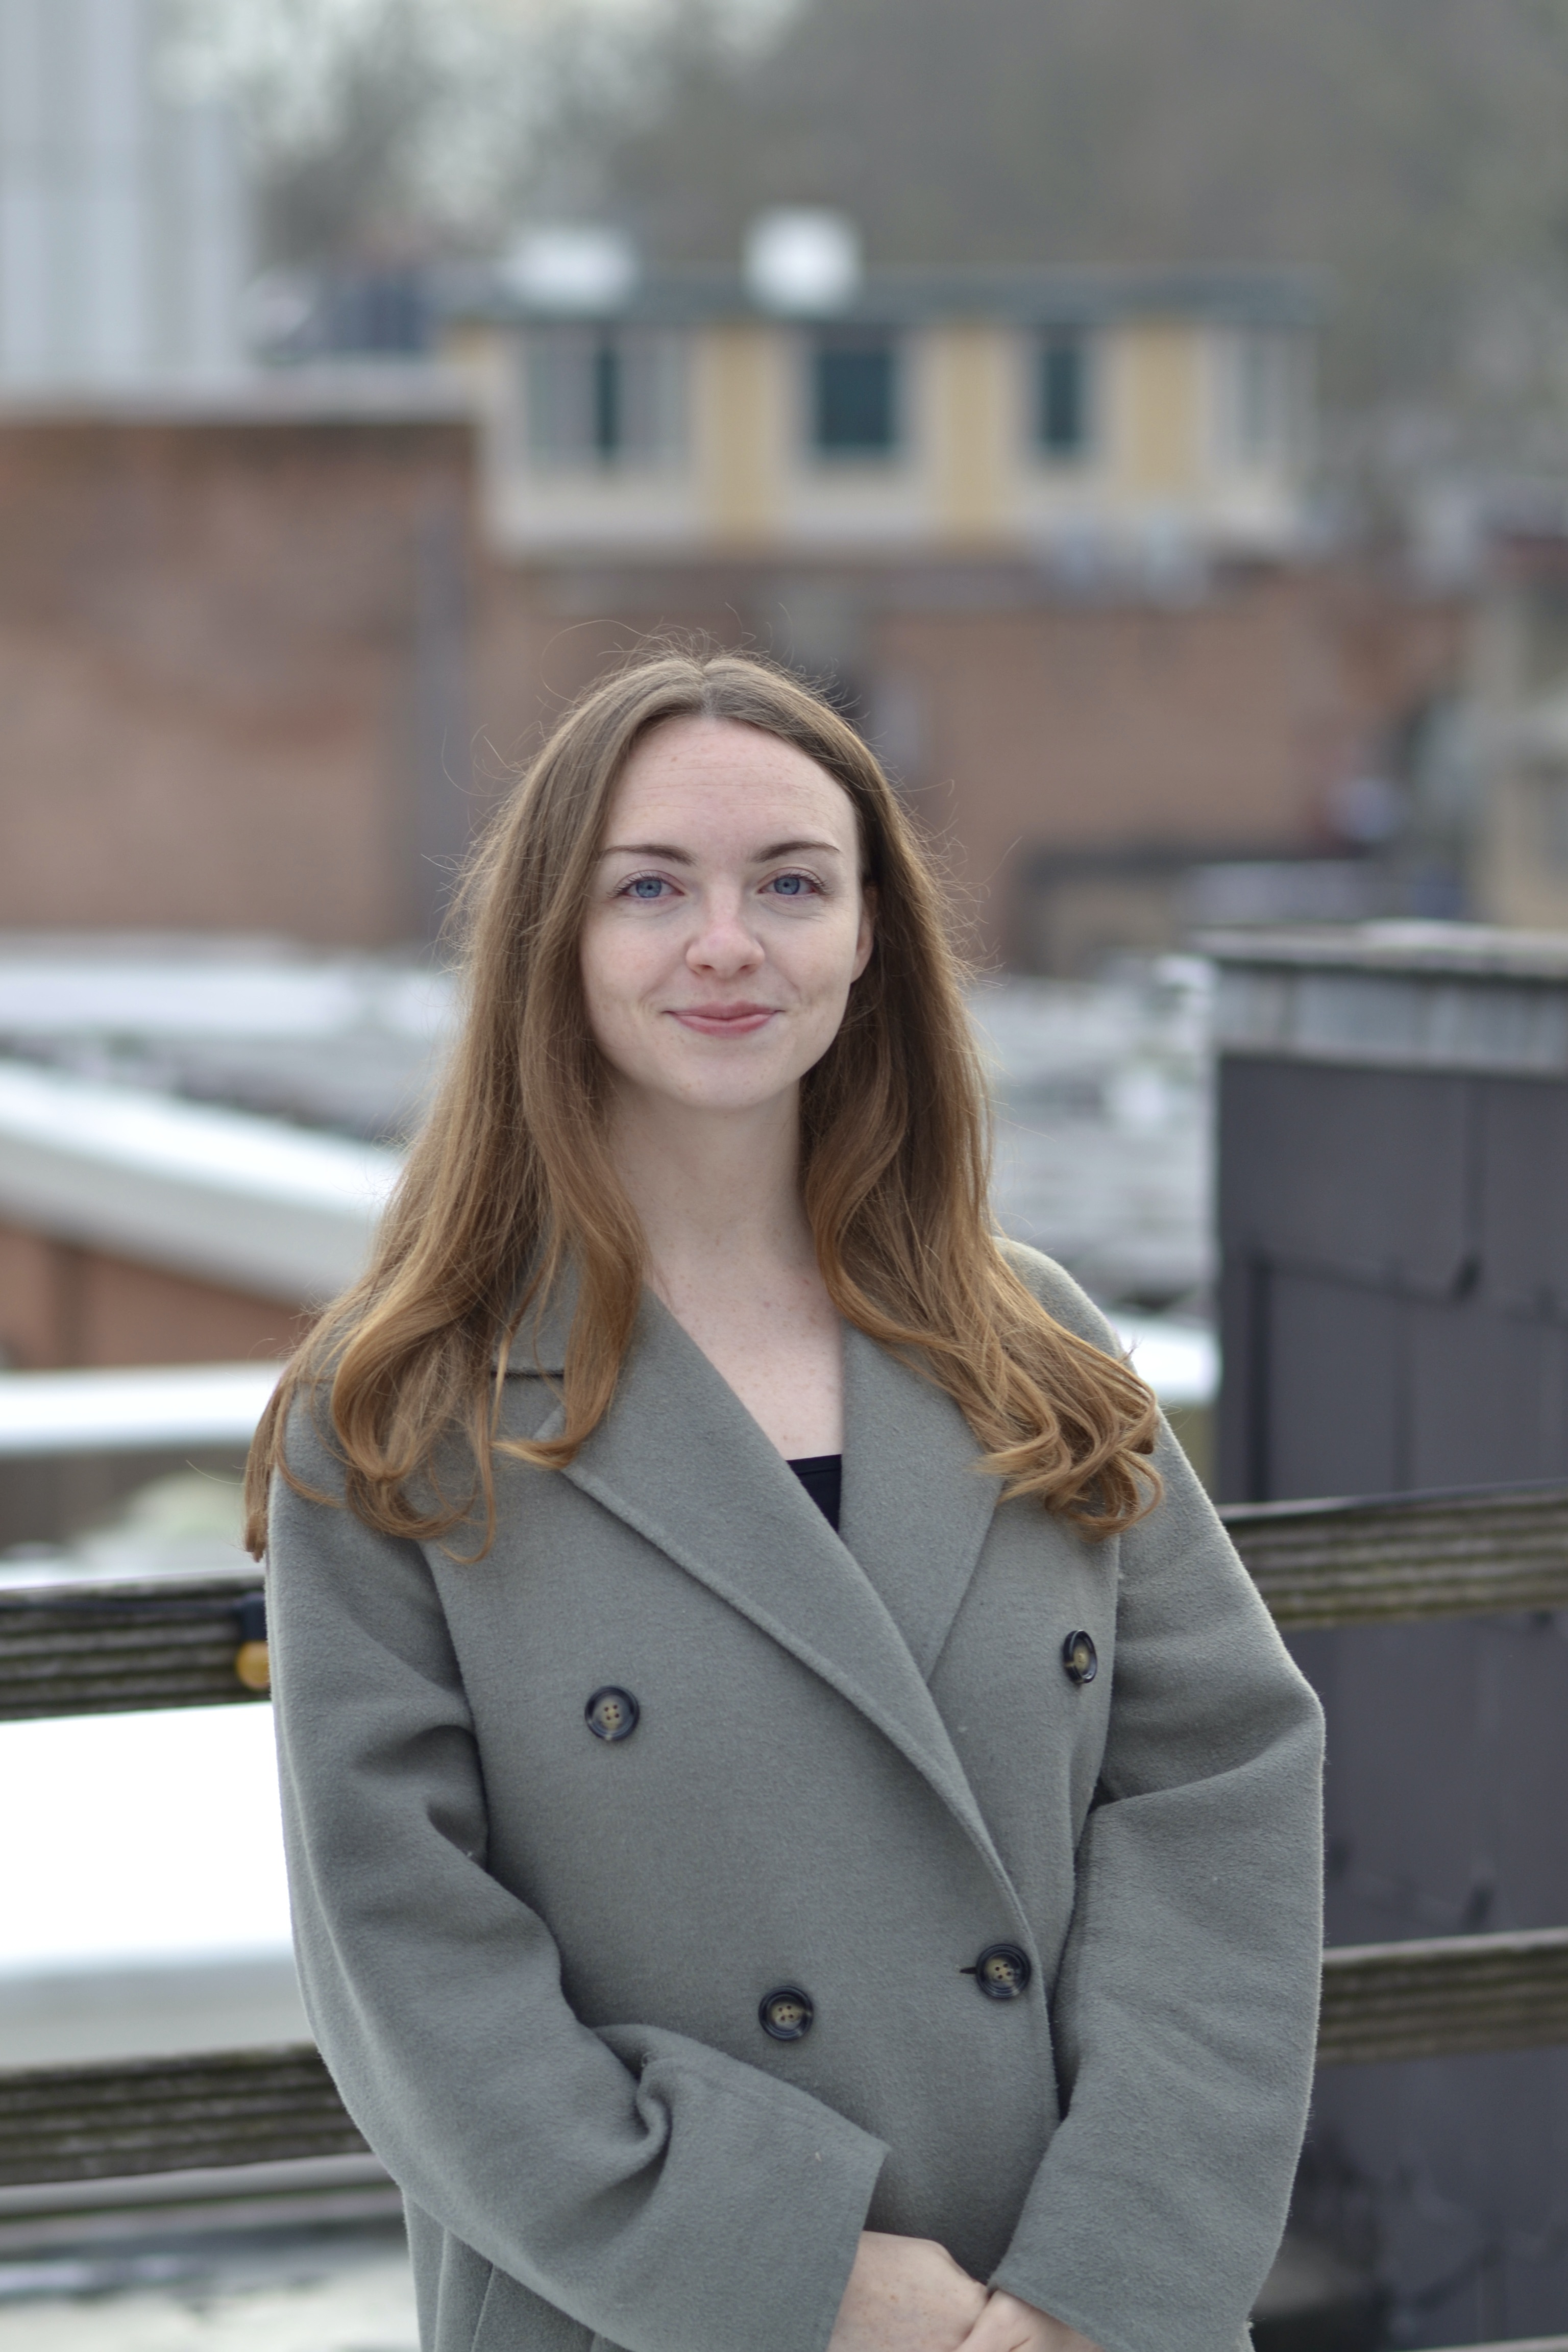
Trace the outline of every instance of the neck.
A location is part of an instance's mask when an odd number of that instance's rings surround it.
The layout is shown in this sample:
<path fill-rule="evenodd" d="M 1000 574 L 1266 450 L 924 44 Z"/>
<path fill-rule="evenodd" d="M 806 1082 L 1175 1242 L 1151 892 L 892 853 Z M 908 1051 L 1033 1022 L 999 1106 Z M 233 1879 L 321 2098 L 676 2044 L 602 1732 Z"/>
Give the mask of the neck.
<path fill-rule="evenodd" d="M 610 1123 L 611 1155 L 644 1230 L 650 1281 L 668 1303 L 694 1282 L 746 1269 L 799 1271 L 815 1266 L 815 1249 L 799 1192 L 799 1096 L 795 1089 L 778 1100 L 744 1111 L 698 1110 L 630 1093 L 616 1102 Z"/>

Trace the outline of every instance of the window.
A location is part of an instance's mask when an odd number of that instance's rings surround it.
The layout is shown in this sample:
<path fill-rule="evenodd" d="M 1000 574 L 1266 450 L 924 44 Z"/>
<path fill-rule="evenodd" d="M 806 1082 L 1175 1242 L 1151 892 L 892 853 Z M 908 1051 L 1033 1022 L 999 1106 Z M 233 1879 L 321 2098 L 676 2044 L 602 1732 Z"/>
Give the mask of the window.
<path fill-rule="evenodd" d="M 1035 421 L 1037 447 L 1049 460 L 1062 465 L 1080 462 L 1089 455 L 1093 438 L 1091 359 L 1088 338 L 1079 331 L 1052 331 L 1042 337 L 1038 349 Z"/>
<path fill-rule="evenodd" d="M 893 454 L 898 442 L 897 353 L 891 336 L 864 333 L 837 335 L 819 341 L 813 354 L 811 438 L 817 455 L 833 458 L 880 458 Z"/>
<path fill-rule="evenodd" d="M 536 463 L 551 468 L 604 469 L 658 467 L 678 456 L 682 441 L 683 374 L 681 345 L 671 335 L 635 329 L 550 326 L 530 332 L 525 351 L 529 451 Z"/>
<path fill-rule="evenodd" d="M 1223 446 L 1231 461 L 1250 468 L 1287 463 L 1298 453 L 1302 391 L 1300 352 L 1295 337 L 1276 331 L 1239 331 L 1229 339 L 1222 399 Z"/>

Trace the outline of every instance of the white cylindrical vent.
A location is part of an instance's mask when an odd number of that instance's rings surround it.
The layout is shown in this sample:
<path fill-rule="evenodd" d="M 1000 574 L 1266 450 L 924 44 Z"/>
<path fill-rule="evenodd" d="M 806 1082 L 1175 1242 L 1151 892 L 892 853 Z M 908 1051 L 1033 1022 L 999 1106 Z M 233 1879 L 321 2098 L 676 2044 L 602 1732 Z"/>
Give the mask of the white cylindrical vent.
<path fill-rule="evenodd" d="M 860 239 L 854 224 L 842 215 L 824 209 L 789 208 L 763 213 L 751 226 L 744 247 L 744 276 L 751 297 L 764 309 L 786 313 L 815 314 L 841 310 L 852 302 L 859 288 L 862 271 Z"/>

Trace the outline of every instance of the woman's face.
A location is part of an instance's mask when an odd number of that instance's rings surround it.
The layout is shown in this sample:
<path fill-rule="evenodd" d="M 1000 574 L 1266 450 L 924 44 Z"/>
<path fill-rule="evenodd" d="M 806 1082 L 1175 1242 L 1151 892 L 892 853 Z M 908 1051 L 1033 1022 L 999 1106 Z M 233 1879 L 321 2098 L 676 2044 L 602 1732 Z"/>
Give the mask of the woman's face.
<path fill-rule="evenodd" d="M 590 1027 L 624 1089 L 704 1111 L 752 1109 L 788 1093 L 827 1050 L 843 1019 L 850 986 L 868 963 L 873 934 L 860 884 L 857 817 L 845 790 L 796 748 L 743 724 L 697 718 L 666 721 L 639 741 L 615 793 L 583 931 L 581 963 Z"/>

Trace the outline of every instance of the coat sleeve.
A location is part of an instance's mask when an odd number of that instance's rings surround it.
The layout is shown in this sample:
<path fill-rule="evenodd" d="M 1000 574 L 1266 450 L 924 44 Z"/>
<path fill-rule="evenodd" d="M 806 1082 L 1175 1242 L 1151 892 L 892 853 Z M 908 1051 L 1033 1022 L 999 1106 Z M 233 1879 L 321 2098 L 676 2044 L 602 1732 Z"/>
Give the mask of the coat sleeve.
<path fill-rule="evenodd" d="M 1110 1727 L 1099 1787 L 1077 1851 L 1074 1913 L 1051 2004 L 1065 2117 L 1045 2157 L 994 2284 L 1077 2327 L 1110 2352 L 1225 2352 L 1238 2342 L 1282 2231 L 1310 2090 L 1321 1973 L 1321 1715 L 1180 1448 L 1164 1431 L 1157 1455 L 1165 1499 L 1122 1540 Z M 1037 1258 L 1025 1271 L 1058 1318 L 1110 1350 L 1114 1335 L 1067 1278 Z"/>
<path fill-rule="evenodd" d="M 305 1499 L 279 1478 L 271 1500 L 268 1590 L 285 1836 L 300 1975 L 312 2027 L 350 2114 L 400 2187 L 448 2231 L 588 2329 L 631 2352 L 821 2352 L 833 2326 L 886 2147 L 803 2092 L 678 2033 L 631 2025 L 604 2036 L 583 2026 L 565 2000 L 549 1925 L 488 1874 L 481 1764 L 435 1580 L 421 1547 L 373 1533 L 343 1508 Z M 331 1458 L 297 1412 L 289 1458 L 310 1486 L 342 1491 Z"/>

